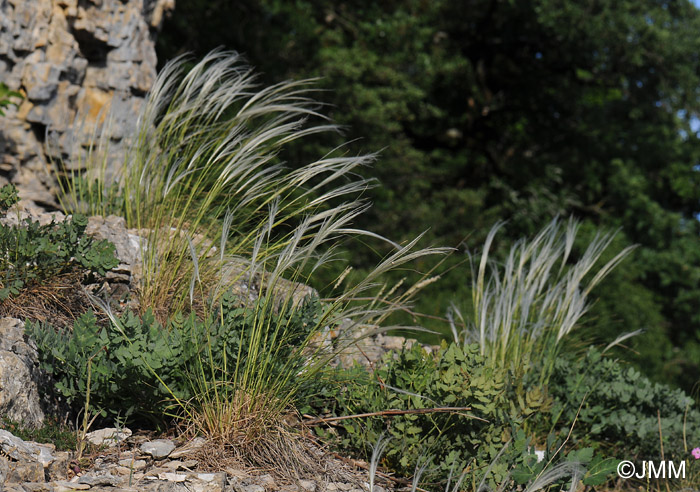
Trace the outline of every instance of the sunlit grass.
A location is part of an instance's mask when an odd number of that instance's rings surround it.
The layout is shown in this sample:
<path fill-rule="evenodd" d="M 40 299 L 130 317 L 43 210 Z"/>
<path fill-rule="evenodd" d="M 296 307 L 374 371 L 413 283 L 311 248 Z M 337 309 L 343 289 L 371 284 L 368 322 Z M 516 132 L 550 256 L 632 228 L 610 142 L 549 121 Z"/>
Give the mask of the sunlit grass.
<path fill-rule="evenodd" d="M 100 209 L 100 202 L 119 206 L 128 226 L 143 230 L 147 240 L 142 250 L 143 270 L 137 288 L 141 309 L 154 308 L 164 327 L 166 318 L 182 310 L 195 312 L 206 323 L 204 336 L 190 334 L 199 358 L 183 362 L 193 397 L 183 401 L 159 377 L 157 368 L 150 368 L 156 380 L 166 388 L 173 402 L 171 415 L 191 433 L 202 434 L 219 443 L 229 443 L 251 449 L 278 426 L 282 415 L 295 407 L 300 387 L 327 368 L 337 353 L 358 340 L 358 331 L 365 336 L 391 327 L 384 326 L 387 317 L 403 308 L 428 280 L 399 288 L 382 288 L 383 276 L 425 256 L 446 253 L 446 248 L 418 248 L 419 237 L 401 246 L 366 230 L 353 228 L 353 221 L 369 207 L 361 195 L 372 183 L 358 176 L 357 171 L 375 160 L 376 155 L 348 156 L 337 150 L 314 162 L 287 167 L 278 159 L 283 146 L 296 139 L 337 129 L 324 120 L 311 96 L 310 81 L 286 82 L 267 87 L 257 87 L 253 73 L 234 53 L 213 52 L 186 72 L 181 58 L 169 63 L 159 75 L 139 119 L 137 133 L 114 182 L 108 180 L 104 158 L 94 160 L 92 188 L 66 187 L 71 203 L 83 203 L 92 210 Z M 336 258 L 333 251 L 339 242 L 351 236 L 387 242 L 393 251 L 373 269 L 354 281 L 345 278 L 335 297 L 325 300 L 323 312 L 289 356 L 282 351 L 294 327 L 276 314 L 293 313 L 302 307 L 294 289 Z M 249 290 L 255 299 L 240 298 L 241 306 L 252 315 L 236 335 L 242 340 L 237 356 L 222 359 L 213 354 L 213 328 L 218 313 L 223 296 L 235 285 L 250 284 L 254 277 L 259 284 Z M 342 323 L 347 335 L 330 350 L 315 342 L 324 330 Z M 103 302 L 115 328 L 128 337 L 119 320 Z"/>
<path fill-rule="evenodd" d="M 472 264 L 472 281 L 471 317 L 467 320 L 456 305 L 451 313 L 453 335 L 456 342 L 478 344 L 490 363 L 522 373 L 532 362 L 541 366 L 540 383 L 546 384 L 552 369 L 552 365 L 568 335 L 577 328 L 590 306 L 589 297 L 593 288 L 601 282 L 617 264 L 630 254 L 634 247 L 627 247 L 603 265 L 598 266 L 601 257 L 614 238 L 614 233 L 597 234 L 579 258 L 573 257 L 572 252 L 579 225 L 573 218 L 564 224 L 556 218 L 529 241 L 522 240 L 513 245 L 504 264 L 499 265 L 489 257 L 490 247 L 502 223 L 493 227 L 487 237 L 477 270 Z"/>

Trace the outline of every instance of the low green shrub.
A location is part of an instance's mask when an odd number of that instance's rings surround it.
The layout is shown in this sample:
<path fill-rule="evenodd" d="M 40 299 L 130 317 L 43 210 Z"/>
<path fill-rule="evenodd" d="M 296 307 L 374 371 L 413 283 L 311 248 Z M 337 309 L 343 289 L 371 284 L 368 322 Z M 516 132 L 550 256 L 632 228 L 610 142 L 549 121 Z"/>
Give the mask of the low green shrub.
<path fill-rule="evenodd" d="M 140 317 L 128 311 L 118 318 L 118 325 L 100 326 L 93 313 L 89 312 L 79 318 L 70 329 L 56 330 L 46 324 L 28 323 L 27 332 L 37 343 L 42 368 L 56 379 L 56 388 L 74 409 L 84 406 L 88 390 L 88 373 L 90 373 L 90 403 L 105 417 L 145 417 L 155 424 L 161 423 L 178 402 L 187 401 L 202 391 L 200 376 L 204 371 L 209 379 L 216 381 L 237 381 L 237 372 L 247 365 L 246 359 L 252 356 L 250 335 L 257 318 L 262 317 L 268 320 L 263 337 L 270 335 L 277 326 L 285 328 L 275 341 L 277 348 L 270 374 L 301 370 L 303 362 L 297 355 L 295 349 L 315 324 L 323 309 L 317 299 L 307 299 L 299 309 L 290 308 L 272 312 L 271 303 L 242 307 L 235 296 L 225 294 L 218 309 L 205 320 L 200 320 L 193 314 L 187 316 L 175 315 L 164 328 L 155 319 L 150 310 Z M 296 366 L 290 368 L 292 358 Z"/>
<path fill-rule="evenodd" d="M 543 476 L 551 466 L 558 465 L 560 470 L 573 465 L 586 485 L 593 485 L 605 482 L 618 462 L 593 455 L 593 449 L 575 449 L 565 444 L 566 434 L 545 436 L 545 443 L 536 442 L 523 429 L 524 418 L 537 413 L 547 413 L 550 399 L 544 391 L 513 385 L 510 373 L 493 367 L 485 361 L 476 344 L 463 346 L 445 343 L 436 355 L 429 355 L 420 346 L 387 355 L 373 373 L 359 366 L 339 372 L 337 386 L 327 385 L 321 393 L 331 398 L 317 400 L 315 410 L 337 416 L 372 414 L 368 416 L 338 421 L 332 430 L 320 427 L 316 430 L 323 438 L 333 440 L 342 450 L 353 449 L 368 457 L 372 454 L 372 444 L 383 438 L 390 438 L 384 450 L 383 464 L 403 476 L 411 476 L 418 465 L 425 464 L 424 480 L 445 483 L 450 475 L 454 484 L 462 471 L 466 473 L 459 490 L 476 490 L 482 480 L 491 487 L 532 483 Z M 539 463 L 533 451 L 536 445 L 545 449 L 545 460 Z M 455 411 L 419 413 L 422 409 L 433 409 L 451 407 Z M 571 475 L 563 472 L 554 482 L 571 482 Z M 417 411 L 399 416 L 386 410 Z M 457 410 L 468 406 L 472 410 Z"/>
<path fill-rule="evenodd" d="M 370 445 L 385 433 L 392 439 L 385 453 L 385 464 L 404 475 L 412 473 L 415 464 L 429 459 L 429 468 L 436 469 L 437 476 L 445 477 L 453 465 L 462 470 L 472 459 L 488 464 L 498 453 L 508 439 L 512 423 L 519 418 L 519 413 L 510 404 L 505 372 L 486 365 L 477 345 L 462 347 L 455 344 L 444 345 L 436 356 L 427 355 L 419 345 L 396 354 L 387 354 L 375 372 L 371 373 L 358 366 L 341 374 L 347 385 L 329 404 L 327 410 L 336 415 L 346 415 L 381 412 L 387 410 L 415 410 L 442 407 L 470 407 L 471 411 L 462 411 L 389 416 L 381 415 L 341 421 L 338 444 L 344 448 L 353 448 L 367 454 L 371 453 Z M 319 429 L 323 437 L 330 437 Z"/>
<path fill-rule="evenodd" d="M 663 452 L 666 459 L 688 459 L 687 446 L 694 447 L 700 434 L 700 414 L 692 399 L 681 390 L 657 383 L 653 383 L 634 368 L 613 359 L 604 357 L 599 350 L 591 348 L 581 360 L 573 361 L 561 357 L 556 361 L 549 388 L 554 400 L 551 415 L 556 425 L 569 426 L 578 414 L 574 437 L 586 443 L 597 444 L 607 448 L 606 454 L 615 454 L 626 459 L 661 459 L 661 435 L 663 439 Z"/>
<path fill-rule="evenodd" d="M 144 415 L 155 415 L 163 410 L 162 402 L 169 396 L 154 376 L 152 370 L 156 370 L 164 381 L 175 383 L 185 378 L 181 370 L 187 356 L 185 352 L 189 345 L 182 343 L 179 330 L 168 331 L 158 325 L 149 311 L 141 318 L 128 311 L 120 319 L 129 341 L 118 331 L 99 325 L 93 313 L 89 311 L 76 320 L 71 329 L 55 329 L 47 324 L 28 323 L 26 328 L 28 335 L 36 341 L 42 368 L 56 379 L 56 389 L 73 408 L 84 406 L 88 388 L 88 373 L 91 373 L 90 386 L 90 400 L 103 416 L 125 416 L 134 412 Z"/>
<path fill-rule="evenodd" d="M 408 472 L 427 450 L 436 464 L 446 471 L 459 459 L 464 466 L 470 458 L 493 458 L 504 444 L 503 434 L 508 426 L 509 410 L 504 372 L 487 367 L 476 346 L 460 347 L 453 344 L 442 349 L 437 357 L 428 357 L 418 345 L 395 355 L 389 353 L 374 374 L 367 373 L 360 366 L 353 369 L 353 382 L 338 396 L 337 414 L 350 414 L 380 412 L 388 409 L 407 410 L 441 407 L 471 407 L 471 411 L 443 413 L 398 415 L 393 417 L 379 416 L 342 421 L 343 435 L 341 445 L 367 450 L 368 443 L 375 442 L 383 432 L 393 439 L 384 459 L 394 469 Z M 447 440 L 442 438 L 447 435 L 452 437 Z"/>
<path fill-rule="evenodd" d="M 26 286 L 77 269 L 81 269 L 102 275 L 118 264 L 114 245 L 104 240 L 97 241 L 84 235 L 88 222 L 86 216 L 76 215 L 61 223 L 52 222 L 43 226 L 29 218 L 16 225 L 0 225 L 0 272 L 0 302 L 18 293 Z M 0 188 L 0 213 L 4 214 L 13 205 L 18 201 L 17 190 L 12 184 Z"/>

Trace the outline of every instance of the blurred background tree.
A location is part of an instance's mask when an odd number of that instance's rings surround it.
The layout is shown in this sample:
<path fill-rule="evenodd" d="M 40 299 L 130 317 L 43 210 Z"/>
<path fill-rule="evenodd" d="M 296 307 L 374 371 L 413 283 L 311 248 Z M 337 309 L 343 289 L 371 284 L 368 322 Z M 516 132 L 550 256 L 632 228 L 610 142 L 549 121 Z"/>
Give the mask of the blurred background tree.
<path fill-rule="evenodd" d="M 184 51 L 200 56 L 219 46 L 242 52 L 268 83 L 291 78 L 320 77 L 318 98 L 329 105 L 323 112 L 345 127 L 345 135 L 294 148 L 284 157 L 291 163 L 312 160 L 347 139 L 354 139 L 345 152 L 383 151 L 376 166 L 365 171 L 383 184 L 368 193 L 375 205 L 361 225 L 401 242 L 427 229 L 429 242 L 461 248 L 442 268 L 450 270 L 422 296 L 416 311 L 443 317 L 450 301 L 469 295 L 468 267 L 450 268 L 465 260 L 464 249 L 476 250 L 495 221 L 510 221 L 499 243 L 503 252 L 512 240 L 535 232 L 555 215 L 575 215 L 584 221 L 582 239 L 591 238 L 597 227 L 621 229 L 610 256 L 632 242 L 642 245 L 595 293 L 599 298 L 589 317 L 589 337 L 581 342 L 612 340 L 619 333 L 643 327 L 647 333 L 628 342 L 633 352 L 625 353 L 651 378 L 690 388 L 700 376 L 700 142 L 697 132 L 700 107 L 700 14 L 689 0 L 408 0 L 398 1 L 248 0 L 177 0 L 176 10 L 158 39 L 160 63 Z M 446 332 L 444 323 L 428 319 L 420 322 Z M 362 268 L 368 257 L 354 252 L 353 260 Z"/>

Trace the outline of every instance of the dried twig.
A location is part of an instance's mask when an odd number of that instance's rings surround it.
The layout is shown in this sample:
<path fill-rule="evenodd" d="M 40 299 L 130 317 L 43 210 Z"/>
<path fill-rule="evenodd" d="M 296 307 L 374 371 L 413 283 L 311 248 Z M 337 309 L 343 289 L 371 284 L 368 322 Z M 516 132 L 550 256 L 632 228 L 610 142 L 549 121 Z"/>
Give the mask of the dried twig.
<path fill-rule="evenodd" d="M 469 418 L 485 422 L 490 421 L 468 414 L 463 414 L 460 412 L 471 411 L 471 407 L 436 407 L 432 408 L 416 409 L 404 410 L 392 409 L 366 413 L 335 417 L 319 418 L 303 421 L 303 425 L 314 425 L 352 419 L 376 416 L 390 416 L 414 414 L 449 413 L 458 413 Z"/>

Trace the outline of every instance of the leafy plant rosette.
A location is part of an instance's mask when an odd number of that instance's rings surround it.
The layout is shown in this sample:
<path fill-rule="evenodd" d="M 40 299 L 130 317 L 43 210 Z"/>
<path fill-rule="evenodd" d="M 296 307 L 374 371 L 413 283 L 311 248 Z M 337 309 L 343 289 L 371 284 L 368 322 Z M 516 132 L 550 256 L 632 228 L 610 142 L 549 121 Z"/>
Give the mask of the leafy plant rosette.
<path fill-rule="evenodd" d="M 97 241 L 84 235 L 89 220 L 84 216 L 77 214 L 61 223 L 54 222 L 44 225 L 27 218 L 16 225 L 0 225 L 0 273 L 0 302 L 18 294 L 22 289 L 40 281 L 78 269 L 82 269 L 102 275 L 118 264 L 114 245 L 104 240 Z M 5 214 L 9 208 L 18 201 L 17 189 L 12 184 L 0 188 L 0 213 Z"/>

